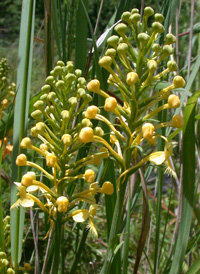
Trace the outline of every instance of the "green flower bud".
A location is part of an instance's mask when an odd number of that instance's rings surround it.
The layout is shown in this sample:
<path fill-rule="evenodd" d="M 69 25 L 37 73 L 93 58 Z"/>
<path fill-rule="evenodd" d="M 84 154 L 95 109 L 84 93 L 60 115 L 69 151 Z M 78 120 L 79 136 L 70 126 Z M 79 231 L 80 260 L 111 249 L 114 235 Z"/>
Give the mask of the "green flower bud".
<path fill-rule="evenodd" d="M 140 33 L 140 35 L 139 33 L 137 37 L 139 41 L 143 44 L 147 43 L 149 41 L 150 37 L 148 34 L 144 33 Z"/>
<path fill-rule="evenodd" d="M 107 43 L 111 46 L 116 49 L 117 45 L 119 41 L 119 37 L 115 35 L 112 36 L 107 39 Z"/>
<path fill-rule="evenodd" d="M 68 102 L 72 105 L 70 106 L 75 107 L 77 104 L 77 98 L 76 97 L 72 97 L 68 99 Z"/>
<path fill-rule="evenodd" d="M 152 49 L 157 55 L 161 50 L 161 48 L 159 44 L 156 43 L 152 45 Z"/>
<path fill-rule="evenodd" d="M 176 42 L 176 37 L 172 34 L 168 33 L 165 38 L 166 42 L 167 46 L 168 45 L 172 44 Z"/>
<path fill-rule="evenodd" d="M 160 22 L 158 23 L 162 23 L 164 20 L 164 16 L 162 14 L 158 13 L 157 12 L 154 16 L 155 21 Z"/>
<path fill-rule="evenodd" d="M 73 70 L 74 66 L 72 61 L 68 61 L 67 64 L 66 69 L 68 70 L 66 71 L 70 73 L 73 72 Z"/>
<path fill-rule="evenodd" d="M 9 263 L 10 262 L 6 259 L 2 259 L 1 262 L 2 267 L 3 266 L 7 266 Z"/>
<path fill-rule="evenodd" d="M 125 33 L 127 29 L 127 27 L 124 23 L 120 23 L 116 25 L 114 29 L 119 35 L 124 36 Z"/>
<path fill-rule="evenodd" d="M 177 66 L 176 62 L 171 60 L 172 61 L 168 61 L 167 64 L 167 68 L 171 71 L 177 71 Z"/>
<path fill-rule="evenodd" d="M 105 55 L 112 57 L 110 58 L 115 58 L 116 54 L 116 50 L 114 48 L 110 48 L 106 51 Z"/>
<path fill-rule="evenodd" d="M 40 98 L 43 102 L 47 103 L 48 101 L 47 96 L 49 95 L 47 94 L 43 94 Z"/>
<path fill-rule="evenodd" d="M 45 85 L 41 88 L 41 91 L 45 93 L 49 93 L 51 90 L 51 86 L 47 84 Z"/>
<path fill-rule="evenodd" d="M 57 75 L 61 74 L 63 70 L 61 66 L 57 66 L 54 68 L 54 72 L 56 76 Z"/>
<path fill-rule="evenodd" d="M 164 26 L 160 23 L 158 22 L 154 22 L 152 25 L 152 28 L 153 32 L 158 33 L 163 33 L 165 29 L 164 30 Z"/>
<path fill-rule="evenodd" d="M 63 80 L 58 80 L 58 81 L 55 86 L 59 89 L 62 90 L 64 89 L 65 83 Z"/>
<path fill-rule="evenodd" d="M 51 109 L 50 106 L 46 106 L 45 111 L 48 115 L 49 114 L 51 113 Z"/>
<path fill-rule="evenodd" d="M 44 102 L 41 100 L 39 100 L 35 102 L 33 106 L 34 106 L 34 108 L 41 110 L 43 110 L 44 106 Z"/>
<path fill-rule="evenodd" d="M 93 98 L 91 98 L 93 97 L 88 94 L 86 94 L 81 97 L 85 100 L 84 101 L 88 103 L 92 101 Z"/>
<path fill-rule="evenodd" d="M 154 72 L 155 72 L 158 66 L 157 67 L 157 62 L 154 60 L 149 60 L 147 64 L 148 69 L 153 73 Z"/>
<path fill-rule="evenodd" d="M 102 57 L 99 61 L 99 65 L 104 68 L 107 69 L 105 68 L 110 68 L 110 67 L 112 63 L 112 58 L 109 56 L 106 56 Z"/>
<path fill-rule="evenodd" d="M 64 67 L 65 65 L 66 64 L 62 61 L 60 60 L 58 61 L 57 62 L 57 66 Z"/>
<path fill-rule="evenodd" d="M 52 85 L 53 84 L 55 80 L 53 76 L 49 76 L 47 77 L 45 83 L 46 81 L 46 84 Z"/>
<path fill-rule="evenodd" d="M 6 253 L 2 251 L 0 251 L 0 259 L 2 259 L 6 258 Z"/>
<path fill-rule="evenodd" d="M 131 22 L 132 22 L 136 25 L 138 21 L 139 23 L 141 16 L 141 15 L 137 13 L 135 13 L 131 15 L 130 18 Z"/>
<path fill-rule="evenodd" d="M 47 97 L 47 98 L 50 102 L 54 102 L 57 97 L 55 92 L 50 92 Z"/>
<path fill-rule="evenodd" d="M 76 69 L 75 72 L 75 74 L 77 77 L 81 77 L 82 73 L 82 70 L 78 69 Z"/>
<path fill-rule="evenodd" d="M 103 137 L 104 133 L 103 129 L 100 127 L 95 127 L 94 130 L 94 135 L 96 135 L 102 137 Z"/>
<path fill-rule="evenodd" d="M 85 86 L 86 85 L 86 81 L 84 77 L 79 77 L 78 80 L 79 85 L 81 86 Z"/>
<path fill-rule="evenodd" d="M 77 91 L 77 95 L 80 95 L 78 96 L 83 97 L 86 93 L 85 94 L 85 89 L 81 88 L 80 87 Z"/>
<path fill-rule="evenodd" d="M 135 9 L 132 9 L 131 14 L 139 13 L 139 10 L 137 8 L 133 8 Z"/>
<path fill-rule="evenodd" d="M 154 14 L 154 10 L 150 7 L 145 7 L 144 11 L 144 15 L 147 17 L 152 16 Z"/>
<path fill-rule="evenodd" d="M 128 45 L 125 43 L 120 43 L 117 48 L 117 52 L 121 53 L 125 52 L 124 53 L 128 52 Z"/>
<path fill-rule="evenodd" d="M 74 74 L 70 73 L 69 73 L 65 76 L 65 79 L 69 84 L 73 84 L 71 83 L 76 80 L 76 76 Z"/>
<path fill-rule="evenodd" d="M 127 11 L 125 12 L 123 12 L 121 18 L 122 20 L 129 23 L 130 21 L 130 19 L 131 13 Z"/>
<path fill-rule="evenodd" d="M 31 113 L 31 117 L 36 120 L 41 121 L 42 113 L 40 110 L 36 110 Z"/>
<path fill-rule="evenodd" d="M 67 121 L 69 118 L 69 111 L 65 110 L 64 109 L 61 113 L 61 116 L 64 121 Z"/>
<path fill-rule="evenodd" d="M 46 126 L 45 123 L 41 122 L 38 122 L 35 126 L 36 129 L 39 134 L 44 132 Z"/>
<path fill-rule="evenodd" d="M 92 129 L 93 125 L 91 121 L 90 120 L 90 119 L 85 118 L 81 121 L 82 127 L 91 127 Z"/>
<path fill-rule="evenodd" d="M 171 53 L 172 55 L 174 51 L 173 47 L 172 47 L 169 45 L 164 45 L 162 49 L 163 54 L 167 56 L 171 55 Z"/>

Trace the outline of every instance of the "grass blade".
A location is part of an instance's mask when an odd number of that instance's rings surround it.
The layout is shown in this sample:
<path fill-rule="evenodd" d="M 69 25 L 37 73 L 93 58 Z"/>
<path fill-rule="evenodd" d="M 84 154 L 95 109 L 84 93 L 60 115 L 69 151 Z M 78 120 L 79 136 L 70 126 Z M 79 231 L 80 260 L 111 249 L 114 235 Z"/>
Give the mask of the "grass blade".
<path fill-rule="evenodd" d="M 20 35 L 19 52 L 18 54 L 19 62 L 17 74 L 17 86 L 18 90 L 15 103 L 14 123 L 13 140 L 13 159 L 12 180 L 13 182 L 21 180 L 21 169 L 18 168 L 15 163 L 16 156 L 19 154 L 19 141 L 23 138 L 25 133 L 26 127 L 25 127 L 28 115 L 29 98 L 32 60 L 33 32 L 34 24 L 35 4 L 35 0 L 28 1 L 23 1 L 21 17 Z M 11 211 L 11 251 L 12 259 L 14 262 L 16 274 L 18 271 L 18 264 L 21 259 L 22 245 L 23 230 L 24 222 L 24 210 L 20 208 Z M 17 191 L 15 185 L 12 185 L 11 192 L 11 205 L 16 201 L 16 193 Z"/>

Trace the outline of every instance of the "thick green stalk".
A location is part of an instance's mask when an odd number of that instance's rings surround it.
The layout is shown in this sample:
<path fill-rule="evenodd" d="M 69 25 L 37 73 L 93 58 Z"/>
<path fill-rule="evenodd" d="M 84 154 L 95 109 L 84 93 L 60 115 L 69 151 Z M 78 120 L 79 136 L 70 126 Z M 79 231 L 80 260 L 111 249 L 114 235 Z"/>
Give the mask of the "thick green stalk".
<path fill-rule="evenodd" d="M 2 201 L 1 186 L 1 174 L 0 176 L 0 250 L 3 251 L 4 251 L 4 243 L 5 239 L 4 236 L 3 221 L 3 214 Z M 1 171 L 2 155 L 3 147 L 3 141 L 2 144 L 0 148 L 0 173 Z"/>

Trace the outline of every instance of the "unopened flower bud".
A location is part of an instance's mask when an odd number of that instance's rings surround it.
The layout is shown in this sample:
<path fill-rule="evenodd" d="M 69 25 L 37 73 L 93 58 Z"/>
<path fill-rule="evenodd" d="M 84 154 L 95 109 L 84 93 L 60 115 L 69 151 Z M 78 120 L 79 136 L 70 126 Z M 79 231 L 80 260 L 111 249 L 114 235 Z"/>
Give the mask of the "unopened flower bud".
<path fill-rule="evenodd" d="M 38 121 L 41 121 L 42 114 L 41 110 L 36 110 L 32 112 L 31 115 L 32 118 Z"/>
<path fill-rule="evenodd" d="M 51 86 L 47 84 L 45 85 L 41 88 L 41 91 L 45 93 L 49 93 L 51 90 Z"/>
<path fill-rule="evenodd" d="M 162 23 L 164 20 L 164 16 L 162 14 L 158 13 L 157 12 L 154 16 L 155 21 L 160 22 L 158 23 Z"/>
<path fill-rule="evenodd" d="M 63 90 L 65 86 L 65 82 L 62 80 L 58 80 L 55 86 L 59 89 L 62 90 Z"/>
<path fill-rule="evenodd" d="M 114 191 L 114 188 L 112 183 L 108 181 L 106 182 L 104 182 L 101 189 L 101 193 L 107 194 L 108 195 L 112 195 Z"/>
<path fill-rule="evenodd" d="M 64 196 L 61 196 L 57 198 L 56 203 L 58 207 L 58 212 L 66 212 L 67 210 L 67 209 L 69 202 L 68 198 Z"/>
<path fill-rule="evenodd" d="M 144 15 L 147 17 L 152 16 L 154 14 L 154 10 L 150 7 L 145 7 L 144 11 Z"/>
<path fill-rule="evenodd" d="M 114 48 L 110 48 L 107 50 L 105 55 L 112 57 L 110 58 L 115 58 L 116 54 L 116 50 Z"/>
<path fill-rule="evenodd" d="M 87 89 L 90 91 L 96 92 L 99 91 L 100 87 L 100 82 L 96 79 L 92 80 L 87 84 Z"/>
<path fill-rule="evenodd" d="M 52 85 L 53 84 L 55 80 L 53 76 L 48 76 L 45 81 L 47 83 L 45 84 Z"/>
<path fill-rule="evenodd" d="M 154 43 L 152 46 L 152 50 L 157 54 L 161 51 L 161 48 L 159 44 L 158 43 Z"/>
<path fill-rule="evenodd" d="M 138 80 L 138 74 L 135 72 L 129 72 L 127 75 L 126 81 L 128 85 L 134 85 Z"/>
<path fill-rule="evenodd" d="M 87 143 L 92 142 L 93 138 L 93 129 L 89 127 L 86 127 L 82 128 L 79 134 L 79 141 L 83 143 Z"/>
<path fill-rule="evenodd" d="M 65 77 L 65 80 L 70 84 L 71 84 L 76 80 L 76 76 L 72 73 L 68 73 Z"/>
<path fill-rule="evenodd" d="M 26 138 L 23 138 L 20 144 L 20 147 L 24 149 L 31 148 L 32 147 L 31 140 L 29 137 L 24 137 Z"/>
<path fill-rule="evenodd" d="M 117 45 L 119 41 L 119 37 L 115 35 L 112 36 L 107 39 L 107 43 L 111 46 L 116 49 L 117 47 Z"/>
<path fill-rule="evenodd" d="M 45 129 L 46 126 L 44 122 L 38 122 L 35 126 L 38 133 L 43 133 Z"/>
<path fill-rule="evenodd" d="M 174 53 L 174 48 L 169 45 L 164 45 L 162 49 L 163 54 L 167 56 L 168 56 Z"/>
<path fill-rule="evenodd" d="M 136 26 L 137 22 L 139 22 L 141 18 L 141 15 L 137 13 L 135 13 L 130 16 L 131 23 L 132 21 L 134 25 L 135 24 Z"/>
<path fill-rule="evenodd" d="M 176 76 L 175 76 L 173 80 L 173 85 L 174 83 L 175 88 L 181 88 L 185 87 L 185 80 L 183 79 L 184 78 L 178 75 Z"/>
<path fill-rule="evenodd" d="M 76 97 L 72 97 L 68 99 L 68 101 L 72 107 L 76 107 L 77 103 L 77 98 Z"/>
<path fill-rule="evenodd" d="M 64 67 L 65 65 L 66 64 L 62 61 L 60 60 L 58 61 L 57 62 L 57 66 Z"/>
<path fill-rule="evenodd" d="M 150 60 L 149 62 L 148 60 L 147 66 L 152 73 L 155 72 L 158 66 L 157 67 L 157 62 L 154 60 Z"/>
<path fill-rule="evenodd" d="M 97 115 L 100 111 L 98 107 L 94 105 L 90 106 L 86 109 L 86 110 L 84 114 L 86 118 L 91 119 L 95 119 L 96 113 Z"/>
<path fill-rule="evenodd" d="M 125 43 L 120 43 L 117 48 L 117 52 L 120 53 L 124 53 L 128 52 L 128 45 Z"/>
<path fill-rule="evenodd" d="M 83 127 L 91 127 L 92 129 L 93 125 L 92 123 L 88 118 L 84 118 L 81 123 Z"/>
<path fill-rule="evenodd" d="M 102 57 L 99 61 L 99 65 L 104 68 L 107 69 L 105 68 L 110 68 L 110 67 L 112 63 L 112 58 L 109 56 L 106 56 Z"/>
<path fill-rule="evenodd" d="M 3 99 L 1 103 L 1 105 L 5 108 L 8 103 L 8 100 L 7 99 Z"/>
<path fill-rule="evenodd" d="M 81 96 L 79 97 L 84 97 L 86 95 L 85 90 L 86 89 L 80 88 L 77 90 L 77 95 Z"/>
<path fill-rule="evenodd" d="M 81 77 L 82 73 L 82 70 L 78 69 L 76 69 L 75 72 L 75 74 L 77 77 Z"/>
<path fill-rule="evenodd" d="M 144 33 L 140 33 L 140 35 L 139 33 L 137 37 L 139 41 L 143 44 L 145 44 L 149 41 L 150 37 L 148 34 Z"/>
<path fill-rule="evenodd" d="M 100 127 L 95 127 L 94 130 L 94 135 L 98 136 L 103 137 L 104 133 L 103 129 Z"/>
<path fill-rule="evenodd" d="M 152 138 L 155 128 L 153 124 L 149 123 L 145 123 L 142 127 L 142 130 L 143 136 L 145 139 L 149 139 Z"/>
<path fill-rule="evenodd" d="M 122 13 L 121 18 L 122 20 L 129 23 L 130 19 L 129 19 L 131 15 L 131 13 L 127 11 L 126 11 Z"/>
<path fill-rule="evenodd" d="M 67 121 L 69 118 L 69 111 L 65 110 L 64 109 L 61 113 L 61 116 L 64 121 Z"/>
<path fill-rule="evenodd" d="M 8 268 L 7 270 L 7 274 L 15 274 L 15 272 L 12 268 Z"/>
<path fill-rule="evenodd" d="M 66 69 L 68 73 L 69 73 L 73 72 L 74 66 L 72 61 L 67 61 Z"/>
<path fill-rule="evenodd" d="M 33 106 L 34 106 L 34 108 L 41 110 L 45 109 L 44 108 L 44 102 L 41 100 L 39 100 L 35 102 Z"/>
<path fill-rule="evenodd" d="M 104 108 L 106 111 L 112 111 L 110 112 L 114 111 L 117 105 L 117 100 L 113 97 L 108 97 L 110 98 L 106 98 Z"/>
<path fill-rule="evenodd" d="M 26 174 L 25 174 L 22 176 L 21 183 L 22 186 L 27 187 L 33 184 L 33 178 L 32 174 L 28 173 Z"/>
<path fill-rule="evenodd" d="M 64 134 L 61 138 L 62 141 L 64 145 L 65 145 L 69 146 L 71 144 L 72 140 L 72 136 L 69 134 Z"/>
<path fill-rule="evenodd" d="M 174 127 L 179 128 L 183 127 L 184 126 L 184 122 L 183 118 L 179 115 L 175 115 L 175 117 L 174 115 L 172 119 L 173 125 Z"/>
<path fill-rule="evenodd" d="M 139 9 L 135 8 L 134 7 L 131 11 L 131 14 L 135 14 L 139 13 Z"/>
<path fill-rule="evenodd" d="M 40 145 L 40 149 L 44 152 L 48 151 L 48 146 L 47 145 L 43 143 L 43 144 Z"/>
<path fill-rule="evenodd" d="M 165 38 L 166 42 L 166 44 L 170 45 L 171 44 L 175 43 L 176 41 L 176 37 L 172 34 L 168 33 Z"/>
<path fill-rule="evenodd" d="M 93 183 L 95 180 L 95 172 L 91 169 L 89 169 L 85 171 L 84 177 L 86 181 L 86 182 L 90 183 Z"/>
<path fill-rule="evenodd" d="M 56 163 L 57 159 L 56 155 L 54 153 L 50 153 L 46 155 L 46 165 L 52 167 L 54 167 Z"/>
<path fill-rule="evenodd" d="M 171 71 L 177 71 L 177 65 L 175 61 L 171 60 L 167 62 L 167 68 Z"/>
<path fill-rule="evenodd" d="M 180 100 L 178 96 L 174 94 L 171 94 L 168 98 L 168 104 L 170 108 L 178 108 L 180 105 Z"/>
<path fill-rule="evenodd" d="M 17 156 L 16 161 L 16 165 L 19 166 L 26 166 L 27 162 L 27 158 L 25 154 L 21 154 Z"/>
<path fill-rule="evenodd" d="M 1 266 L 5 267 L 6 266 L 10 263 L 9 262 L 7 259 L 1 259 Z"/>
<path fill-rule="evenodd" d="M 158 22 L 154 22 L 152 25 L 152 28 L 153 32 L 158 33 L 163 33 L 165 29 L 164 30 L 164 26 L 160 23 Z"/>
<path fill-rule="evenodd" d="M 116 25 L 114 29 L 119 35 L 123 36 L 125 33 L 127 29 L 127 27 L 124 23 L 120 23 Z"/>
<path fill-rule="evenodd" d="M 37 137 L 38 136 L 38 132 L 36 128 L 37 127 L 33 127 L 32 129 L 31 127 L 31 136 L 33 137 Z"/>

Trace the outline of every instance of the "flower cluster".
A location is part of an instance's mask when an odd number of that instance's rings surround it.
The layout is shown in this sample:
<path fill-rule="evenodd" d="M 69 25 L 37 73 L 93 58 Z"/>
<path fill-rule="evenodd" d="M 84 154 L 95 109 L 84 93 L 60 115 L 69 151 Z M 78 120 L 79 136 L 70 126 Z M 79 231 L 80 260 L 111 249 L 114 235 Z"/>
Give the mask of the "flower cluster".
<path fill-rule="evenodd" d="M 168 142 L 167 138 L 159 133 L 159 129 L 167 127 L 179 128 L 183 127 L 183 118 L 178 115 L 174 115 L 170 121 L 158 121 L 158 113 L 164 110 L 171 109 L 173 114 L 173 109 L 180 107 L 180 99 L 176 94 L 171 93 L 174 89 L 183 88 L 185 85 L 185 81 L 180 75 L 176 75 L 177 67 L 176 63 L 173 59 L 173 54 L 174 50 L 172 45 L 176 40 L 175 36 L 169 33 L 165 37 L 163 44 L 159 44 L 160 38 L 164 31 L 164 27 L 162 24 L 164 17 L 158 13 L 154 14 L 154 10 L 149 7 L 145 7 L 143 19 L 136 8 L 129 12 L 124 12 L 121 17 L 122 21 L 115 26 L 115 32 L 119 35 L 114 35 L 108 38 L 107 42 L 109 46 L 105 54 L 99 61 L 99 65 L 109 72 L 108 84 L 113 91 L 108 93 L 101 89 L 98 79 L 91 80 L 87 85 L 87 89 L 91 92 L 99 94 L 105 98 L 105 103 L 104 107 L 105 111 L 112 113 L 111 117 L 115 117 L 113 123 L 104 117 L 96 106 L 89 106 L 84 115 L 89 119 L 94 119 L 105 122 L 110 128 L 110 143 L 114 145 L 110 150 L 109 144 L 104 144 L 109 150 L 119 164 L 121 168 L 118 184 L 124 181 L 126 176 L 134 172 L 143 164 L 149 161 L 153 164 L 157 165 L 166 164 L 166 172 L 176 177 L 176 174 L 172 168 L 170 158 L 173 154 L 173 148 L 176 142 Z M 143 155 L 139 157 L 138 150 L 141 146 L 145 147 L 150 146 L 156 147 L 158 137 L 163 138 L 166 144 L 164 151 L 153 152 L 149 154 L 149 148 Z M 169 72 L 173 78 L 173 83 L 167 85 L 159 90 L 158 88 L 161 81 Z M 154 16 L 154 22 L 149 26 L 149 16 Z"/>
<path fill-rule="evenodd" d="M 29 166 L 34 169 L 28 172 L 22 176 L 21 182 L 16 182 L 19 198 L 12 206 L 11 209 L 20 205 L 24 207 L 33 207 L 35 202 L 49 217 L 51 228 L 58 219 L 62 219 L 62 224 L 71 218 L 76 222 L 83 222 L 88 219 L 90 228 L 94 235 L 98 235 L 93 220 L 97 208 L 95 196 L 98 193 L 103 193 L 109 195 L 113 194 L 113 184 L 105 181 L 101 187 L 95 180 L 95 166 L 101 164 L 102 159 L 109 157 L 108 149 L 102 145 L 103 139 L 95 146 L 99 149 L 93 153 L 89 153 L 81 158 L 79 154 L 81 149 L 87 144 L 102 136 L 104 133 L 97 127 L 93 127 L 92 123 L 88 118 L 80 119 L 80 115 L 92 99 L 90 95 L 86 93 L 86 82 L 85 78 L 81 76 L 82 72 L 78 69 L 74 70 L 73 63 L 69 60 L 66 65 L 62 61 L 58 61 L 57 65 L 47 78 L 46 83 L 41 89 L 42 93 L 40 99 L 34 103 L 35 110 L 31 114 L 32 118 L 38 121 L 31 129 L 31 135 L 39 140 L 39 145 L 34 145 L 32 140 L 28 136 L 22 139 L 20 145 L 22 149 L 32 150 L 39 154 L 45 161 L 45 167 L 34 162 L 28 161 L 27 157 L 24 153 L 17 156 L 16 163 L 19 166 Z M 41 173 L 48 179 L 48 183 L 44 183 L 40 178 Z M 37 191 L 39 191 L 44 199 L 38 198 Z M 80 185 L 80 181 L 85 182 L 83 190 Z"/>

